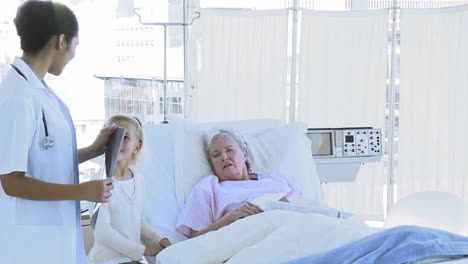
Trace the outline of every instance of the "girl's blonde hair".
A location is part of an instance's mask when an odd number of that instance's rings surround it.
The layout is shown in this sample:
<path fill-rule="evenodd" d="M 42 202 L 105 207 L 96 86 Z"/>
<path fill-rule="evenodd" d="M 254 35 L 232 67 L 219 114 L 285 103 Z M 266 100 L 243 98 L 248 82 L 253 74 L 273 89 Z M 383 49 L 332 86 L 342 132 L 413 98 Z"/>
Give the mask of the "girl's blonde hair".
<path fill-rule="evenodd" d="M 105 124 L 107 126 L 113 123 L 120 121 L 125 121 L 131 124 L 135 127 L 136 136 L 140 144 L 140 149 L 138 153 L 140 155 L 144 144 L 144 137 L 142 125 L 141 121 L 135 116 L 125 115 L 114 115 L 109 118 Z M 137 160 L 137 156 L 133 156 L 131 160 L 135 162 Z"/>

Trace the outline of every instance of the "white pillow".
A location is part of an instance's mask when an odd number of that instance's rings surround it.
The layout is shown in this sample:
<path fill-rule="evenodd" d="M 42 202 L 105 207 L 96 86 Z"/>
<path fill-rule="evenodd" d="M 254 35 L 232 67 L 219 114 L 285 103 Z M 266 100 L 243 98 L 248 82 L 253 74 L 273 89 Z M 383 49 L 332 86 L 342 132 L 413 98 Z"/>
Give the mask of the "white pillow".
<path fill-rule="evenodd" d="M 305 135 L 307 128 L 305 124 L 297 123 L 282 126 L 279 120 L 249 120 L 218 123 L 213 123 L 197 125 L 183 119 L 172 117 L 170 124 L 174 136 L 175 174 L 176 195 L 179 207 L 183 206 L 192 189 L 201 178 L 212 173 L 209 163 L 206 158 L 203 142 L 206 132 L 213 127 L 224 128 L 233 128 L 241 132 L 248 145 L 249 160 L 253 169 L 261 171 L 276 171 L 288 178 L 302 189 L 304 195 L 307 200 L 323 204 L 323 196 L 311 152 L 311 142 Z"/>
<path fill-rule="evenodd" d="M 144 125 L 144 144 L 141 159 L 137 161 L 135 171 L 138 177 L 143 175 L 144 181 L 144 212 L 149 223 L 161 236 L 169 238 L 174 243 L 182 240 L 186 238 L 175 232 L 174 228 L 179 214 L 179 210 L 175 193 L 175 186 L 174 179 L 175 171 L 173 138 L 169 126 L 161 124 Z"/>
<path fill-rule="evenodd" d="M 255 134 L 247 134 L 243 136 L 248 145 L 249 160 L 251 164 L 252 169 L 260 171 L 275 171 L 286 177 L 303 191 L 302 196 L 308 201 L 323 205 L 323 196 L 313 157 L 311 151 L 311 142 L 305 134 L 307 131 L 307 126 L 303 123 L 296 122 Z"/>

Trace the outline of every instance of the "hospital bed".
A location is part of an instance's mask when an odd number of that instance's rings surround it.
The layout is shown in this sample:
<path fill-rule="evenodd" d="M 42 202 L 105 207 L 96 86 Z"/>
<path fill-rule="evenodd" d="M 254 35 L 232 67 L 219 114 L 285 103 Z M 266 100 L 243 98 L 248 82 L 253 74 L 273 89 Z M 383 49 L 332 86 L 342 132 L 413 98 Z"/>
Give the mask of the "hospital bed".
<path fill-rule="evenodd" d="M 154 262 L 163 264 L 172 263 L 282 263 L 308 255 L 321 253 L 377 233 L 380 229 L 369 227 L 358 217 L 343 219 L 334 216 L 327 210 L 316 169 L 311 153 L 311 142 L 305 135 L 307 127 L 302 123 L 284 124 L 280 120 L 267 119 L 225 122 L 221 123 L 195 124 L 176 117 L 171 117 L 169 124 L 153 124 L 145 126 L 145 143 L 143 155 L 136 170 L 145 177 L 145 213 L 151 225 L 164 236 L 168 237 L 174 244 L 159 254 Z M 189 240 L 175 231 L 175 225 L 179 212 L 193 187 L 201 177 L 209 174 L 210 168 L 203 150 L 203 136 L 210 127 L 232 127 L 242 132 L 248 145 L 249 159 L 253 168 L 262 171 L 274 170 L 289 177 L 303 189 L 302 198 L 291 204 L 292 210 L 279 210 L 278 204 L 267 199 L 261 201 L 268 210 L 264 213 L 241 219 L 226 227 Z M 305 214 L 300 212 L 304 208 L 318 209 L 316 213 Z M 448 258 L 431 260 L 438 263 L 449 262 Z M 468 259 L 457 259 L 455 263 L 468 263 Z"/>

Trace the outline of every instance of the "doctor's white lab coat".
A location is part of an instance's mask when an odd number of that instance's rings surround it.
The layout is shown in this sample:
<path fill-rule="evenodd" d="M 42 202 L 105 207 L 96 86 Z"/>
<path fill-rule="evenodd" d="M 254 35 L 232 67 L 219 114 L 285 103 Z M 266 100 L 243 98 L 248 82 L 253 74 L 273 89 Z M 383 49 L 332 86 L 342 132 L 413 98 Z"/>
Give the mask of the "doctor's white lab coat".
<path fill-rule="evenodd" d="M 52 90 L 45 85 L 22 59 L 16 58 L 13 64 L 25 75 L 27 81 L 13 69 L 9 70 L 0 86 L 0 138 L 2 139 L 0 155 L 0 175 L 18 171 L 26 172 L 26 176 L 48 182 L 64 184 L 72 184 L 77 182 L 77 158 L 76 139 L 73 126 L 69 116 L 68 110 Z M 87 263 L 82 241 L 79 213 L 79 201 L 35 201 L 7 196 L 0 186 L 0 263 L 77 264 Z M 45 130 L 43 120 L 43 112 L 45 116 L 49 135 L 54 142 L 54 146 L 48 150 L 44 148 Z"/>

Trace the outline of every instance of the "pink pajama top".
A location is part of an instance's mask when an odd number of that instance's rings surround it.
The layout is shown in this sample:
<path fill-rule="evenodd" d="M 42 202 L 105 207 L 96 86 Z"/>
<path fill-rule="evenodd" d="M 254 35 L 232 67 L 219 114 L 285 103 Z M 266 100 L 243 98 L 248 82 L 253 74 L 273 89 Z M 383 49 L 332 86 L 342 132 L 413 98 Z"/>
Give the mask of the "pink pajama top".
<path fill-rule="evenodd" d="M 226 214 L 240 206 L 244 201 L 249 201 L 265 194 L 282 193 L 287 193 L 286 198 L 300 192 L 295 186 L 282 177 L 273 172 L 271 173 L 258 173 L 258 180 L 225 181 L 219 182 L 218 176 L 210 175 L 202 178 L 193 189 L 180 213 L 176 226 L 176 230 L 183 235 L 188 236 L 191 229 L 195 231 L 199 231 L 207 227 L 221 218 Z"/>

